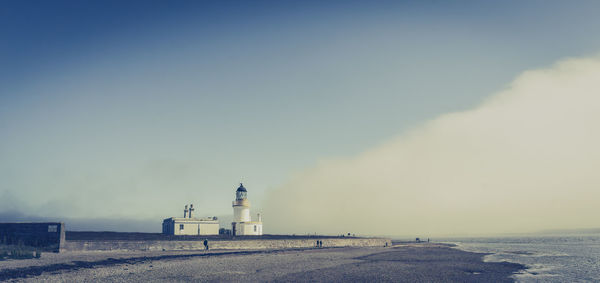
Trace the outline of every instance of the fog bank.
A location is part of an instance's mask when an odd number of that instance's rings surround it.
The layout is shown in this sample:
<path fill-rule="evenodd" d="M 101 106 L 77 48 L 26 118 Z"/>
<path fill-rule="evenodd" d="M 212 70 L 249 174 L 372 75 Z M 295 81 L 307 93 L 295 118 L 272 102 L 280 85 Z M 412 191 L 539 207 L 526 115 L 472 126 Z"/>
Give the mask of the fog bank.
<path fill-rule="evenodd" d="M 495 94 L 479 106 L 471 110 L 443 115 L 359 155 L 342 159 L 324 160 L 314 167 L 299 173 L 285 184 L 267 194 L 264 209 L 265 231 L 271 233 L 305 233 L 309 232 L 402 235 L 434 235 L 532 232 L 545 229 L 589 228 L 598 226 L 597 217 L 600 213 L 600 151 L 599 147 L 600 103 L 600 57 L 564 60 L 547 69 L 527 71 L 519 75 L 506 89 Z"/>

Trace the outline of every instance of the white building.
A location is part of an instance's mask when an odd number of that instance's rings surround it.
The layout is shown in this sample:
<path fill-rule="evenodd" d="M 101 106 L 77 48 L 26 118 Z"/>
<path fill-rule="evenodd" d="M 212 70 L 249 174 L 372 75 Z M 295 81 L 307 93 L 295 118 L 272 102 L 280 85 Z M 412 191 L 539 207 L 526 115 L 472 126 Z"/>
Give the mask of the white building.
<path fill-rule="evenodd" d="M 163 234 L 174 235 L 219 235 L 219 223 L 216 217 L 202 218 L 193 218 L 192 213 L 194 209 L 192 204 L 189 209 L 186 204 L 183 218 L 172 217 L 163 220 L 162 228 Z"/>
<path fill-rule="evenodd" d="M 250 203 L 247 198 L 247 191 L 245 187 L 240 182 L 240 186 L 236 192 L 236 198 L 232 204 L 234 211 L 234 218 L 232 224 L 232 233 L 234 236 L 247 235 L 262 235 L 262 220 L 260 214 L 258 214 L 257 221 L 251 221 L 250 210 Z"/>

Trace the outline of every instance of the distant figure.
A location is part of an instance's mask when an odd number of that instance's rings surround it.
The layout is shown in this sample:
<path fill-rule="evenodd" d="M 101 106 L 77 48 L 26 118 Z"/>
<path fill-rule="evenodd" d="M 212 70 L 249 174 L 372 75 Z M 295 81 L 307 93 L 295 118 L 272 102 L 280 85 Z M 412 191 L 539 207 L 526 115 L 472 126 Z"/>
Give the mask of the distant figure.
<path fill-rule="evenodd" d="M 322 240 L 319 241 L 319 246 L 322 247 Z"/>
<path fill-rule="evenodd" d="M 203 243 L 204 243 L 205 249 L 205 250 L 209 250 L 208 240 L 206 238 Z"/>
<path fill-rule="evenodd" d="M 319 240 L 317 240 L 316 243 L 316 247 L 319 247 Z"/>
<path fill-rule="evenodd" d="M 429 237 L 427 240 L 428 244 L 430 241 Z"/>

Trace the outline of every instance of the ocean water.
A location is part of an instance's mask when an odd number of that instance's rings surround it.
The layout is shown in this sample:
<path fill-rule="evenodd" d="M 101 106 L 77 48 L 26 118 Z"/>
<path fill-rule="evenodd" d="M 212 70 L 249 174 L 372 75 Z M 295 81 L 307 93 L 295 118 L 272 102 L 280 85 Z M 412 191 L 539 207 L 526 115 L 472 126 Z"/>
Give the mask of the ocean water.
<path fill-rule="evenodd" d="M 490 253 L 483 258 L 485 261 L 498 262 L 505 261 L 523 264 L 528 268 L 520 273 L 513 275 L 517 282 L 600 282 L 600 233 L 591 235 L 555 236 L 532 237 L 534 236 L 490 238 L 467 238 L 445 239 L 444 242 L 453 243 L 460 249 L 473 252 Z"/>

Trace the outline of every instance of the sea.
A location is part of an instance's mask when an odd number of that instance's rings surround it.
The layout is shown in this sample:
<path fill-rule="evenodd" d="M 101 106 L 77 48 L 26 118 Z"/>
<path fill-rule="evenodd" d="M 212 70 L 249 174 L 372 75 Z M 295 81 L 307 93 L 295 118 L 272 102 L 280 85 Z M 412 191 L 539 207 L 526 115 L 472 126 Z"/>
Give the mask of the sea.
<path fill-rule="evenodd" d="M 456 238 L 443 240 L 443 242 L 455 244 L 459 249 L 472 252 L 487 253 L 483 260 L 490 262 L 511 262 L 525 265 L 528 268 L 512 276 L 518 282 L 600 282 L 600 234 L 589 234 L 585 235 L 553 236 L 524 236 L 473 238 Z"/>

